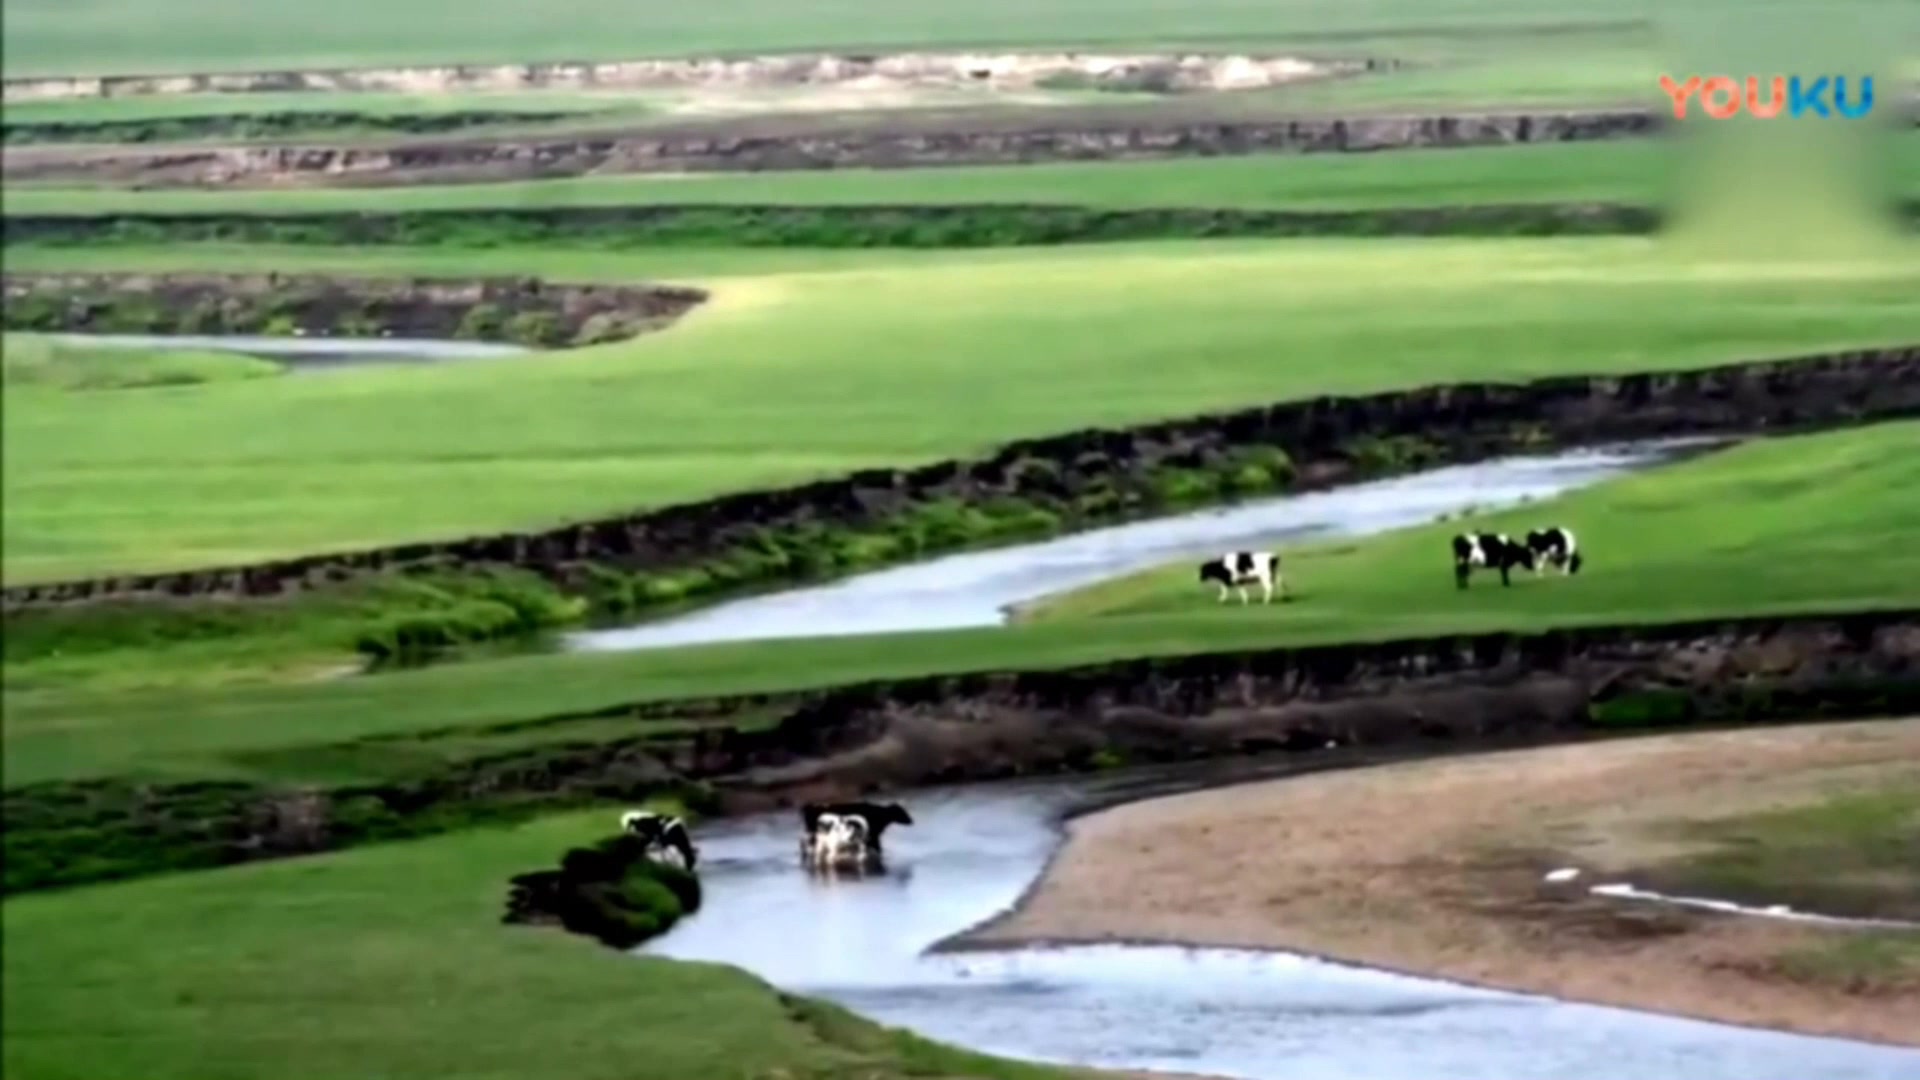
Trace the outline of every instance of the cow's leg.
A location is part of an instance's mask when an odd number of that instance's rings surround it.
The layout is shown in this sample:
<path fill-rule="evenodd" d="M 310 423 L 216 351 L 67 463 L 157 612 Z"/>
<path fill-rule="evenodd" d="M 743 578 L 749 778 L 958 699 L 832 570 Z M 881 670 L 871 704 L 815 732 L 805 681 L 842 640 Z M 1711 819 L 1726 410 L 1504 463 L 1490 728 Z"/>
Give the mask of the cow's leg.
<path fill-rule="evenodd" d="M 1243 605 L 1249 604 L 1250 599 L 1245 584 L 1243 583 L 1236 587 Z"/>
<path fill-rule="evenodd" d="M 1263 580 L 1262 584 L 1263 588 L 1263 604 L 1271 603 L 1274 590 L 1274 582 L 1272 578 L 1268 578 Z"/>
<path fill-rule="evenodd" d="M 1500 565 L 1500 570 L 1503 586 L 1510 586 L 1510 578 L 1511 564 L 1507 562 L 1503 561 Z"/>
<path fill-rule="evenodd" d="M 1219 602 L 1224 604 L 1227 600 L 1230 593 L 1229 585 L 1220 585 Z"/>
<path fill-rule="evenodd" d="M 1470 566 L 1464 561 L 1457 561 L 1455 565 L 1456 588 L 1463 589 L 1468 588 L 1468 580 L 1470 573 Z"/>

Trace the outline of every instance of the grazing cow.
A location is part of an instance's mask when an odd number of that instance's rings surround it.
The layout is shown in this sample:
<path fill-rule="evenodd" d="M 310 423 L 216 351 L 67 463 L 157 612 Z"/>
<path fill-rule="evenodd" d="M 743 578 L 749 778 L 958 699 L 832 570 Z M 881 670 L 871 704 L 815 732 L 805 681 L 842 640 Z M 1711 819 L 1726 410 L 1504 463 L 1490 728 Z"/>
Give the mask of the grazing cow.
<path fill-rule="evenodd" d="M 645 849 L 650 857 L 657 848 L 664 854 L 668 849 L 677 852 L 684 867 L 691 871 L 697 863 L 697 853 L 684 822 L 678 817 L 669 817 L 652 811 L 628 811 L 621 816 L 622 831 L 641 837 L 645 844 Z"/>
<path fill-rule="evenodd" d="M 1531 569 L 1535 564 L 1533 552 L 1525 545 L 1514 542 L 1506 534 L 1466 533 L 1455 536 L 1452 541 L 1456 582 L 1458 588 L 1467 589 L 1469 576 L 1474 569 L 1494 569 L 1500 573 L 1503 585 L 1510 585 L 1510 572 L 1513 567 L 1519 566 Z"/>
<path fill-rule="evenodd" d="M 1557 526 L 1541 530 L 1530 531 L 1526 539 L 1526 546 L 1537 561 L 1535 567 L 1536 573 L 1542 573 L 1548 564 L 1558 568 L 1567 576 L 1579 573 L 1584 560 L 1578 549 L 1573 531 Z"/>
<path fill-rule="evenodd" d="M 1215 582 L 1220 588 L 1219 601 L 1226 602 L 1230 590 L 1237 589 L 1244 605 L 1249 602 L 1246 585 L 1259 584 L 1263 590 L 1263 602 L 1271 602 L 1277 585 L 1284 599 L 1285 584 L 1281 574 L 1281 558 L 1277 553 L 1257 551 L 1234 551 L 1203 563 L 1199 568 L 1198 578 L 1201 583 Z"/>
<path fill-rule="evenodd" d="M 890 825 L 895 824 L 910 826 L 914 824 L 912 817 L 899 803 L 882 803 L 862 802 L 810 803 L 801 806 L 800 813 L 804 832 L 809 840 L 816 836 L 825 815 L 859 818 L 863 824 L 863 839 L 870 851 L 877 853 L 881 850 L 881 836 Z"/>

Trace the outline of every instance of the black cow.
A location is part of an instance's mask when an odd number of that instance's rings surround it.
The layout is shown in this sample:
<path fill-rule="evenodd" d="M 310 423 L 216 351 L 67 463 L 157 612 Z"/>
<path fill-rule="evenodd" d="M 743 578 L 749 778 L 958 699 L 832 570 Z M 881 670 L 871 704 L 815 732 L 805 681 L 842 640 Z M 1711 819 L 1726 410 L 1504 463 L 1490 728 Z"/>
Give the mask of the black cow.
<path fill-rule="evenodd" d="M 1534 554 L 1526 545 L 1514 542 L 1506 534 L 1478 533 L 1465 533 L 1454 537 L 1452 541 L 1456 582 L 1458 588 L 1468 588 L 1468 578 L 1474 569 L 1495 569 L 1500 573 L 1503 585 L 1510 585 L 1510 571 L 1515 567 L 1535 568 Z"/>
<path fill-rule="evenodd" d="M 1285 598 L 1285 585 L 1280 571 L 1281 559 L 1277 553 L 1257 551 L 1234 551 L 1200 565 L 1197 579 L 1202 583 L 1215 582 L 1219 587 L 1219 600 L 1224 603 L 1231 590 L 1237 589 L 1244 605 L 1249 601 L 1246 585 L 1257 584 L 1263 588 L 1263 602 L 1270 602 L 1277 585 Z"/>
<path fill-rule="evenodd" d="M 628 811 L 621 816 L 622 831 L 641 837 L 649 851 L 656 847 L 676 849 L 681 856 L 685 867 L 691 871 L 697 863 L 697 853 L 684 822 L 678 817 L 670 817 L 649 811 Z"/>
<path fill-rule="evenodd" d="M 907 810 L 898 803 L 859 802 L 813 803 L 805 804 L 799 809 L 805 834 L 810 839 L 817 830 L 820 817 L 826 813 L 861 818 L 867 823 L 866 842 L 869 851 L 878 853 L 881 848 L 881 835 L 889 825 L 896 824 L 911 826 L 914 822 Z"/>
<path fill-rule="evenodd" d="M 1526 546 L 1538 562 L 1535 569 L 1538 573 L 1550 564 L 1570 576 L 1579 572 L 1583 564 L 1583 557 L 1578 549 L 1576 538 L 1571 530 L 1556 526 L 1530 531 L 1526 539 Z"/>

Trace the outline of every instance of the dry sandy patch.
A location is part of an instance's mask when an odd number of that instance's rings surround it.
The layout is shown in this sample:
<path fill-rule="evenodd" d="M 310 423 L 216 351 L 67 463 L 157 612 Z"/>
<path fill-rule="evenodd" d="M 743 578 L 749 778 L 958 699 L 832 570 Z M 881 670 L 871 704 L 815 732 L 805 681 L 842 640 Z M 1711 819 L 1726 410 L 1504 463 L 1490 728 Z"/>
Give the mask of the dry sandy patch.
<path fill-rule="evenodd" d="M 1920 786 L 1920 719 L 1654 737 L 1398 764 L 1260 783 L 1131 804 L 1075 821 L 1068 842 L 1035 890 L 1014 912 L 972 936 L 967 944 L 1133 940 L 1293 950 L 1372 966 L 1566 998 L 1796 1031 L 1920 1045 L 1920 977 L 1858 985 L 1807 975 L 1783 959 L 1822 952 L 1857 930 L 1592 897 L 1583 886 L 1683 860 L 1693 852 L 1673 834 L 1673 823 L 1731 818 L 1894 784 Z M 1561 865 L 1584 868 L 1577 886 L 1547 885 L 1542 875 Z"/>

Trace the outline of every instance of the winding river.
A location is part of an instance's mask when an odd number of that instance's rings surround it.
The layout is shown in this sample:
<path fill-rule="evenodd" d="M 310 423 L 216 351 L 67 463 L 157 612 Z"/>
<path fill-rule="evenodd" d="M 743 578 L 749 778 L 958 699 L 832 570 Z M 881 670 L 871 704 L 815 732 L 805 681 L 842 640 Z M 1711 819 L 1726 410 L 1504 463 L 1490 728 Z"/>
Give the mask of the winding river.
<path fill-rule="evenodd" d="M 581 651 L 639 650 L 734 640 L 883 633 L 1000 625 L 1022 604 L 1184 558 L 1209 556 L 1235 548 L 1370 534 L 1419 524 L 1469 508 L 1494 509 L 1547 498 L 1661 463 L 1715 444 L 1716 440 L 1679 439 L 1535 456 L 1520 456 L 1436 470 L 1327 491 L 1249 501 L 1237 505 L 1089 531 L 1045 541 L 953 555 L 804 588 L 750 597 L 639 625 L 579 632 L 563 637 L 563 647 Z"/>
<path fill-rule="evenodd" d="M 796 818 L 791 812 L 714 823 L 701 831 L 704 908 L 638 953 L 735 964 L 787 989 L 833 1000 L 882 1023 L 978 1050 L 1031 1060 L 1265 1080 L 1591 1080 L 1602 1075 L 1662 1080 L 1920 1080 L 1920 1051 L 1756 1030 L 1460 986 L 1283 954 L 1236 950 L 1124 945 L 931 953 L 930 948 L 1004 910 L 1036 879 L 1061 837 L 1059 819 L 1118 778 L 1020 782 L 914 792 L 910 801 L 917 825 L 890 830 L 888 872 L 865 880 L 816 881 L 799 869 Z"/>

